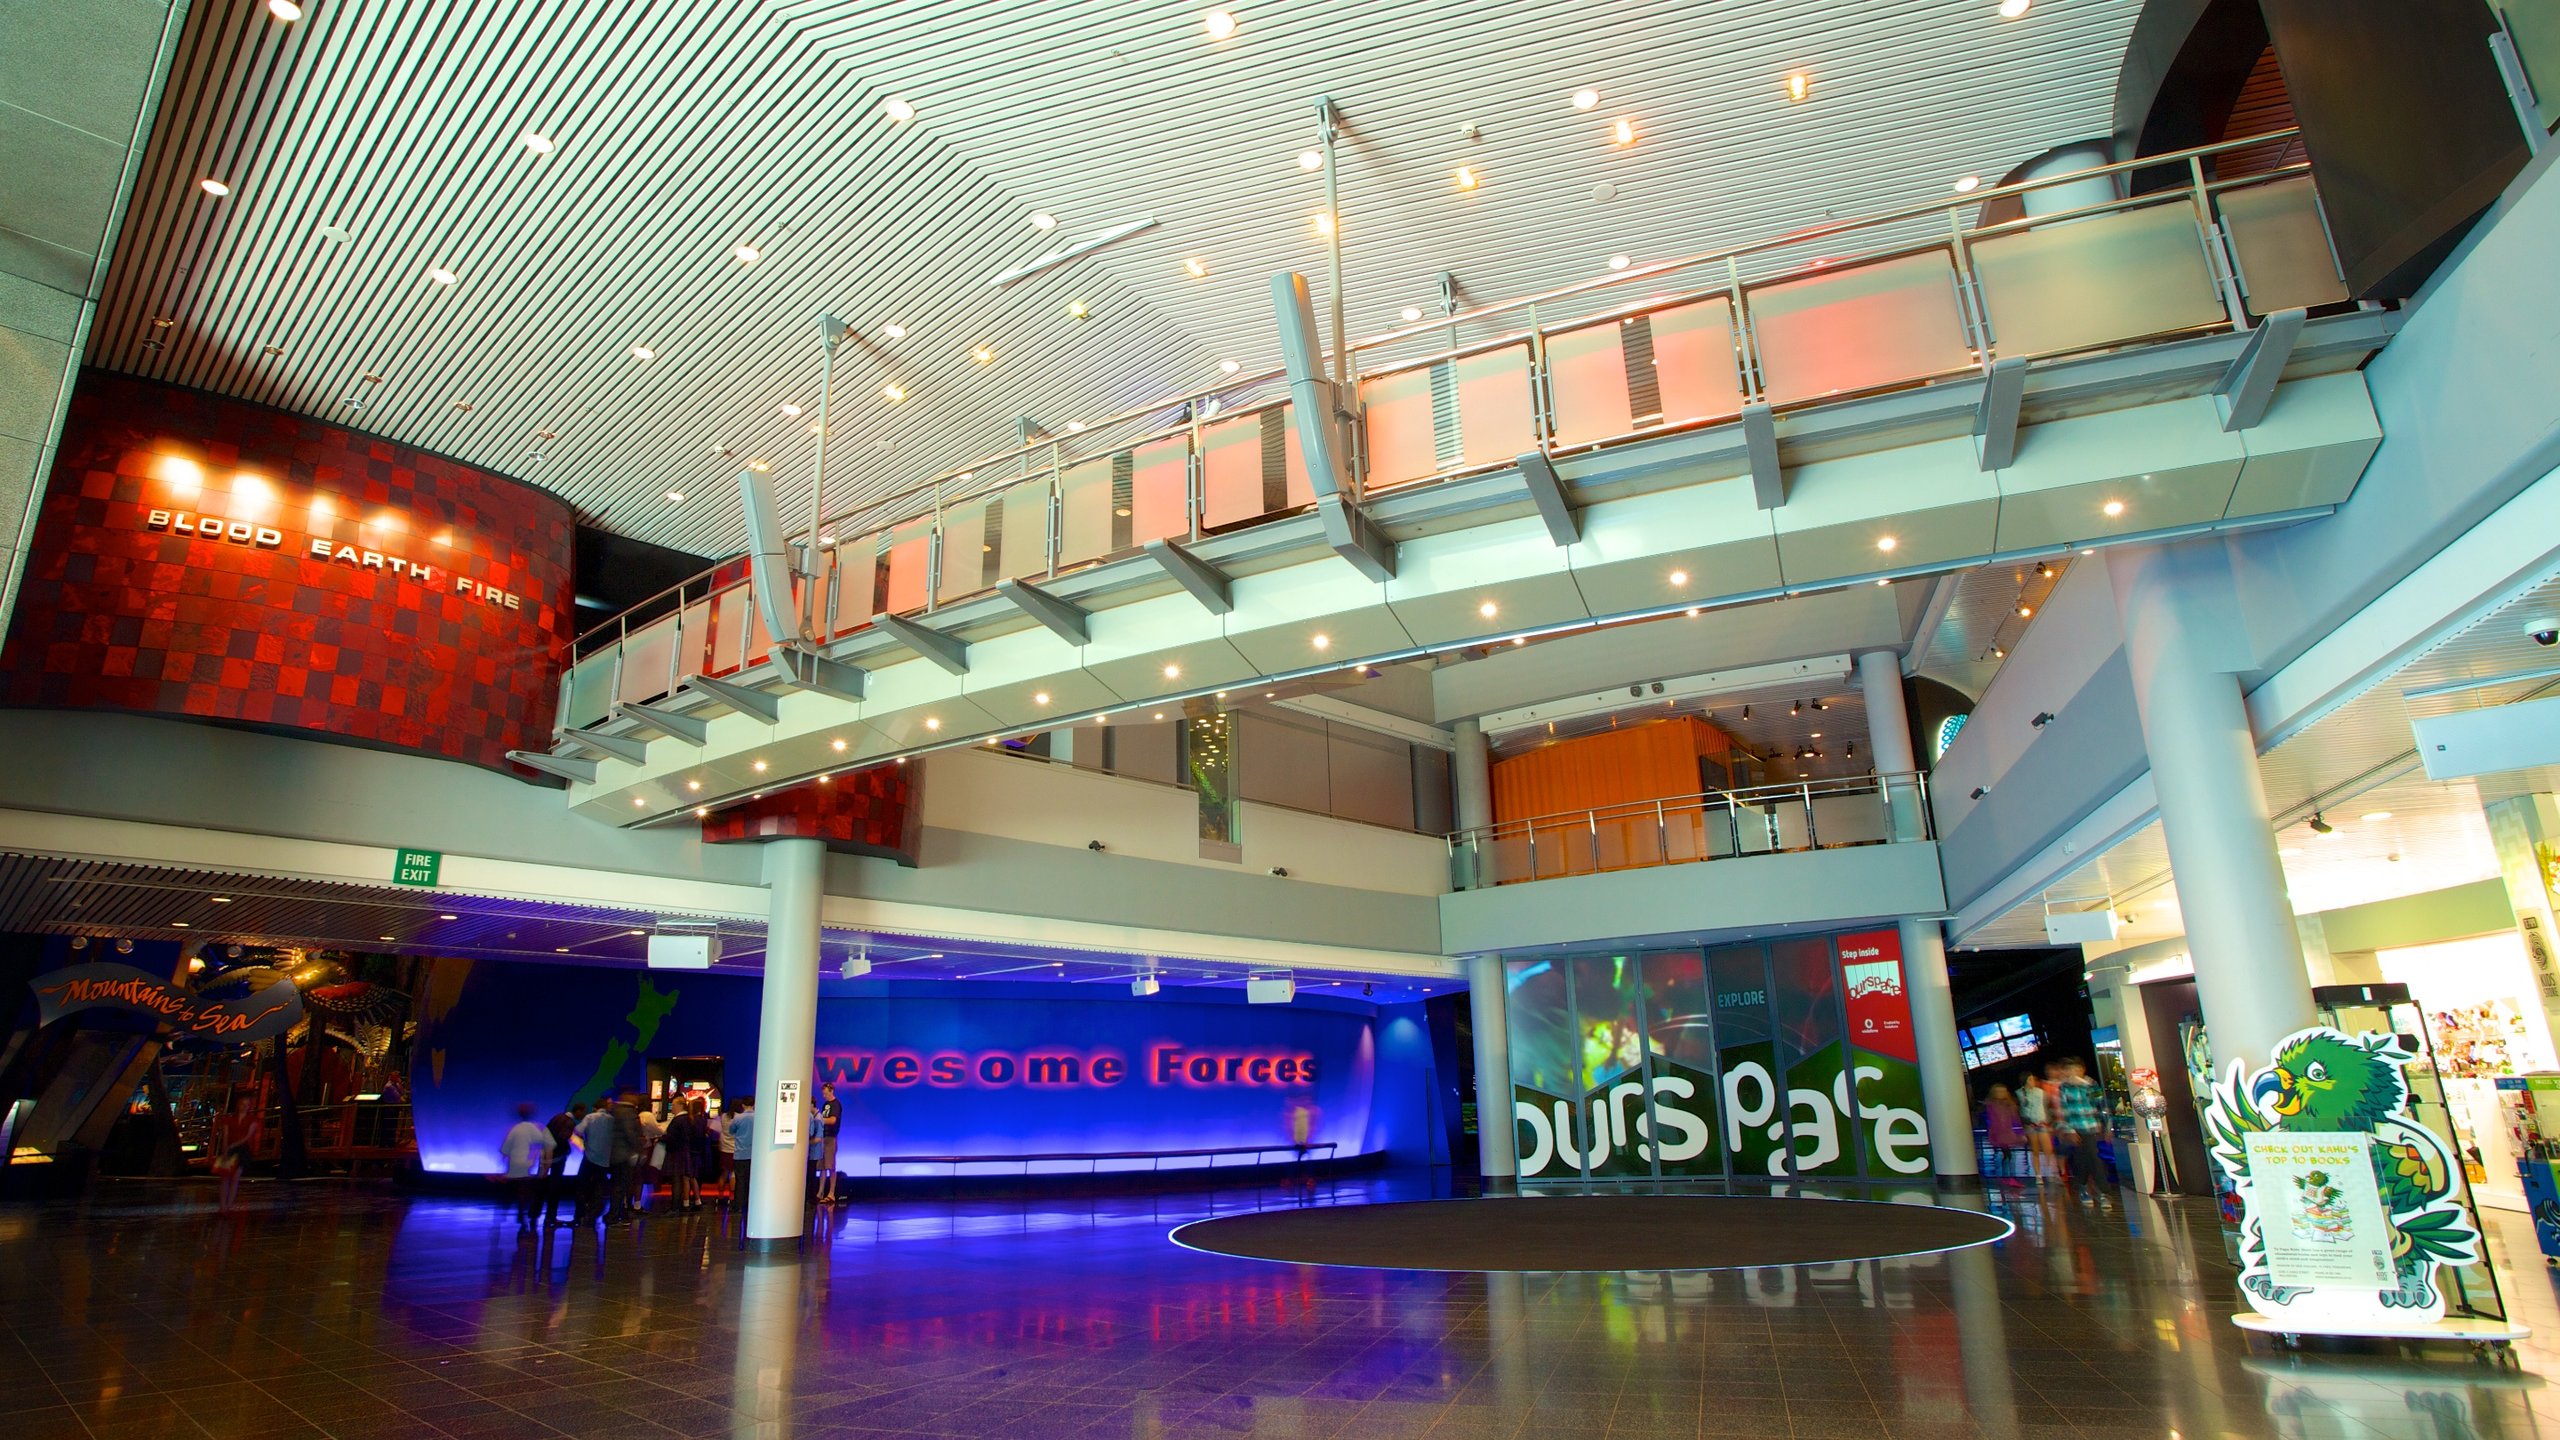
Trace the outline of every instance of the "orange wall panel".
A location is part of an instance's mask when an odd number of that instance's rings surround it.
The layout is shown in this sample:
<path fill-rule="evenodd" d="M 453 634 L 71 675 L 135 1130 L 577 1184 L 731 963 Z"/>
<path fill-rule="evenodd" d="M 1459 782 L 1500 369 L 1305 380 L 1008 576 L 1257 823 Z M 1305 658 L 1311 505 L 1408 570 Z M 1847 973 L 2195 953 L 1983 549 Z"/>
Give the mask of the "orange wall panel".
<path fill-rule="evenodd" d="M 1731 742 L 1717 728 L 1691 717 L 1676 717 L 1561 740 L 1497 761 L 1492 767 L 1493 811 L 1497 822 L 1694 795 L 1700 789 L 1699 756 L 1726 757 Z"/>

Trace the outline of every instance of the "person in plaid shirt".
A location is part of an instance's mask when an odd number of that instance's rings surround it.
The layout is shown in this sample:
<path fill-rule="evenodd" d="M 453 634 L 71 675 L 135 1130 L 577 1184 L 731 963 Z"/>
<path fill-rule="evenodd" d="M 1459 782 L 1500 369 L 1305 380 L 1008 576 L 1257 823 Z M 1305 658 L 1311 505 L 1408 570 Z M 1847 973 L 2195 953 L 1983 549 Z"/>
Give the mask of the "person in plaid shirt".
<path fill-rule="evenodd" d="M 2100 1148 L 2103 1124 L 2101 1095 L 2083 1063 L 2075 1059 L 2062 1062 L 2059 1089 L 2060 1105 L 2055 1127 L 2056 1148 L 2069 1156 L 2067 1183 L 2075 1190 L 2085 1186 L 2088 1200 L 2104 1211 L 2114 1209 L 2106 1187 Z"/>

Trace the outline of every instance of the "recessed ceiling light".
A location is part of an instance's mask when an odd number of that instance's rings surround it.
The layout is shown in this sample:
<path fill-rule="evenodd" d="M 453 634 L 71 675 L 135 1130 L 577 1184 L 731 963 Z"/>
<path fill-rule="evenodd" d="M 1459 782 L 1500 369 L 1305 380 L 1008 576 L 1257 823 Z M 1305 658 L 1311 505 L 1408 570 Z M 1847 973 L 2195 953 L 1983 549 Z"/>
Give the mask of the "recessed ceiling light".
<path fill-rule="evenodd" d="M 2360 818 L 2365 822 L 2378 822 L 2387 820 L 2392 818 L 2394 812 L 2387 810 L 2378 810 L 2363 814 Z"/>
<path fill-rule="evenodd" d="M 440 913 L 437 918 L 442 921 L 454 921 L 458 919 L 458 915 L 451 913 Z"/>
<path fill-rule="evenodd" d="M 2020 604 L 2017 608 L 2017 615 L 2021 618 L 2031 618 L 2034 613 L 2034 607 L 2026 604 Z"/>
<path fill-rule="evenodd" d="M 1631 262 L 1629 257 L 1623 254 L 1610 255 L 1607 261 L 1608 267 L 1614 270 L 1622 270 L 1628 267 Z"/>
<path fill-rule="evenodd" d="M 1957 193 L 1969 193 L 1979 187 L 1981 183 L 1980 177 L 1975 175 L 1966 175 L 1955 181 L 1952 189 Z"/>
<path fill-rule="evenodd" d="M 1595 89 L 1584 88 L 1576 91 L 1570 96 L 1570 102 L 1574 109 L 1587 110 L 1596 107 L 1600 99 L 1599 93 Z"/>
<path fill-rule="evenodd" d="M 228 196 L 231 192 L 231 187 L 218 179 L 206 178 L 199 181 L 199 186 L 202 191 L 210 196 L 217 198 Z"/>
<path fill-rule="evenodd" d="M 761 258 L 761 251 L 754 246 L 741 243 L 734 247 L 731 253 L 733 258 L 741 264 L 753 265 Z"/>
<path fill-rule="evenodd" d="M 670 489 L 665 492 L 665 499 L 671 503 L 682 503 L 684 499 L 683 491 Z"/>
<path fill-rule="evenodd" d="M 1454 172 L 1453 181 L 1458 190 L 1467 191 L 1477 188 L 1480 183 L 1479 178 L 1470 167 L 1462 166 Z"/>
<path fill-rule="evenodd" d="M 1809 94 L 1809 77 L 1801 71 L 1789 75 L 1786 81 L 1787 93 L 1792 101 L 1800 103 L 1807 99 Z"/>
<path fill-rule="evenodd" d="M 1312 646 L 1319 651 L 1329 649 L 1331 639 L 1327 633 L 1319 632 L 1310 637 Z"/>
<path fill-rule="evenodd" d="M 1320 151 L 1310 149 L 1299 153 L 1297 162 L 1301 169 L 1309 171 L 1319 170 L 1323 164 L 1323 157 Z"/>
<path fill-rule="evenodd" d="M 1204 259 L 1197 257 L 1185 258 L 1183 263 L 1185 271 L 1195 278 L 1204 278 L 1207 273 L 1207 264 Z"/>
<path fill-rule="evenodd" d="M 990 364 L 996 356 L 990 347 L 980 345 L 972 348 L 970 353 L 973 361 L 981 365 Z"/>
<path fill-rule="evenodd" d="M 1232 12 L 1222 8 L 1207 11 L 1203 18 L 1203 29 L 1211 40 L 1223 41 L 1232 37 L 1237 27 L 1237 21 Z"/>
<path fill-rule="evenodd" d="M 778 413 L 787 418 L 798 418 L 804 411 L 797 404 L 785 402 L 778 406 Z"/>
<path fill-rule="evenodd" d="M 848 745 L 847 741 L 841 738 L 836 738 L 831 743 L 831 748 L 835 751 L 840 753 L 845 751 Z"/>
<path fill-rule="evenodd" d="M 882 106 L 882 113 L 890 122 L 903 124 L 915 118 L 915 110 L 911 103 L 903 98 L 894 96 L 885 100 Z"/>
<path fill-rule="evenodd" d="M 2000 0 L 1997 10 L 2000 18 L 2013 20 L 2024 16 L 2031 7 L 2032 0 Z"/>
<path fill-rule="evenodd" d="M 1163 677 L 1169 680 L 1180 678 L 1181 670 L 1178 664 L 1168 664 L 1163 667 L 1162 671 Z"/>
<path fill-rule="evenodd" d="M 1683 569 L 1674 569 L 1668 577 L 1670 583 L 1676 587 L 1685 586 L 1689 583 L 1689 574 Z"/>
<path fill-rule="evenodd" d="M 638 361 L 646 362 L 655 358 L 656 352 L 650 347 L 643 345 L 633 345 L 630 350 L 631 357 Z"/>
<path fill-rule="evenodd" d="M 232 903 L 232 898 L 225 896 L 212 896 L 208 898 L 210 903 L 219 904 L 225 904 Z"/>
<path fill-rule="evenodd" d="M 1405 306 L 1400 312 L 1401 319 L 1408 322 L 1418 321 L 1423 317 L 1423 311 L 1417 306 Z"/>
<path fill-rule="evenodd" d="M 1890 534 L 1877 538 L 1876 547 L 1879 551 L 1890 552 L 1896 549 L 1898 545 L 1898 539 Z"/>
<path fill-rule="evenodd" d="M 701 788 L 701 782 L 697 779 L 689 779 L 686 783 L 689 791 L 698 792 Z"/>
<path fill-rule="evenodd" d="M 1034 698 L 1035 704 L 1045 706 L 1051 703 L 1051 697 L 1048 692 L 1035 692 Z"/>
<path fill-rule="evenodd" d="M 646 804 L 645 798 L 640 796 L 633 796 L 632 803 L 635 808 L 643 808 Z"/>
<path fill-rule="evenodd" d="M 431 268 L 428 273 L 428 278 L 434 283 L 441 285 L 451 285 L 456 283 L 458 276 L 449 269 L 440 266 Z"/>
<path fill-rule="evenodd" d="M 903 325 L 892 322 L 884 324 L 881 328 L 883 336 L 891 340 L 897 340 L 905 338 L 908 332 Z"/>
<path fill-rule="evenodd" d="M 2111 518 L 2119 517 L 2124 513 L 2126 506 L 2119 500 L 2109 500 L 2102 507 L 2102 513 Z"/>
<path fill-rule="evenodd" d="M 267 0 L 267 9 L 279 20 L 289 23 L 300 20 L 304 13 L 303 7 L 292 0 Z"/>
<path fill-rule="evenodd" d="M 1089 307 L 1085 301 L 1078 299 L 1070 301 L 1067 307 L 1067 312 L 1070 318 L 1080 320 L 1087 318 L 1089 314 Z"/>
<path fill-rule="evenodd" d="M 1220 372 L 1232 375 L 1240 369 L 1239 363 L 1230 359 L 1219 361 Z"/>
<path fill-rule="evenodd" d="M 1632 144 L 1637 137 L 1631 120 L 1622 117 L 1613 124 L 1613 140 L 1616 145 L 1623 146 Z"/>
<path fill-rule="evenodd" d="M 1488 599 L 1480 604 L 1478 608 L 1480 616 L 1490 619 L 1498 615 L 1498 606 L 1495 601 Z"/>
<path fill-rule="evenodd" d="M 1158 711 L 1153 713 L 1153 719 L 1160 721 L 1166 719 L 1165 712 Z"/>
<path fill-rule="evenodd" d="M 892 383 L 883 386 L 881 393 L 884 398 L 892 402 L 899 402 L 906 398 L 906 392 L 898 385 Z"/>
<path fill-rule="evenodd" d="M 938 731 L 941 723 L 937 717 L 927 717 L 924 723 L 927 730 L 932 731 Z"/>
<path fill-rule="evenodd" d="M 553 152 L 555 148 L 554 142 L 549 138 L 537 132 L 527 131 L 521 137 L 521 142 L 529 151 L 538 155 L 547 155 Z"/>
<path fill-rule="evenodd" d="M 1311 223 L 1316 233 L 1321 236 L 1332 236 L 1336 228 L 1334 218 L 1327 212 L 1317 212 L 1311 216 Z"/>
<path fill-rule="evenodd" d="M 192 922 L 181 920 L 170 921 L 173 928 L 190 928 Z"/>
<path fill-rule="evenodd" d="M 1525 645 L 1525 637 L 1518 637 L 1516 636 L 1511 639 L 1510 644 L 1516 647 Z"/>
<path fill-rule="evenodd" d="M 1029 222 L 1034 229 L 1045 231 L 1054 228 L 1057 223 L 1055 217 L 1046 212 L 1035 212 L 1029 218 Z"/>

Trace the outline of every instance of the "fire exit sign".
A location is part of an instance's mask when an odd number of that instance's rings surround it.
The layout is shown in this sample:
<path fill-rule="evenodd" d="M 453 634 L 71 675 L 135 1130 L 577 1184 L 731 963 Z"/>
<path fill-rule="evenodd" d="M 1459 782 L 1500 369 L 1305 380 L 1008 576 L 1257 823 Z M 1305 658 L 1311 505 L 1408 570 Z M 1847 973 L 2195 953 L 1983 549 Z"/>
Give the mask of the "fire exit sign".
<path fill-rule="evenodd" d="M 434 887 L 438 883 L 442 856 L 440 852 L 408 849 L 401 849 L 396 852 L 393 878 L 396 885 L 419 887 Z"/>

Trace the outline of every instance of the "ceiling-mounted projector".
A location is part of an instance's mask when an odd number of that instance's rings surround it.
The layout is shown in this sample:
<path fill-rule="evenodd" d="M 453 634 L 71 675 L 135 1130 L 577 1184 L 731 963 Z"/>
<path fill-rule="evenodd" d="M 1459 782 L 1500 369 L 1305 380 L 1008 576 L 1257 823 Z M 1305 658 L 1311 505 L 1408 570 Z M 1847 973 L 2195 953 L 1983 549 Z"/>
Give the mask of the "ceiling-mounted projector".
<path fill-rule="evenodd" d="M 1158 994 L 1162 986 L 1159 977 L 1152 972 L 1135 977 L 1131 982 L 1131 992 L 1133 996 L 1144 997 Z"/>
<path fill-rule="evenodd" d="M 872 967 L 868 957 L 867 947 L 846 956 L 839 968 L 839 977 L 848 981 L 869 974 Z"/>
<path fill-rule="evenodd" d="M 647 941 L 647 967 L 653 969 L 706 970 L 716 963 L 720 953 L 720 937 L 715 928 L 663 928 L 649 935 Z"/>
<path fill-rule="evenodd" d="M 1290 976 L 1270 979 L 1247 979 L 1246 988 L 1247 1003 L 1258 1004 L 1287 1004 L 1294 999 L 1295 981 Z"/>

